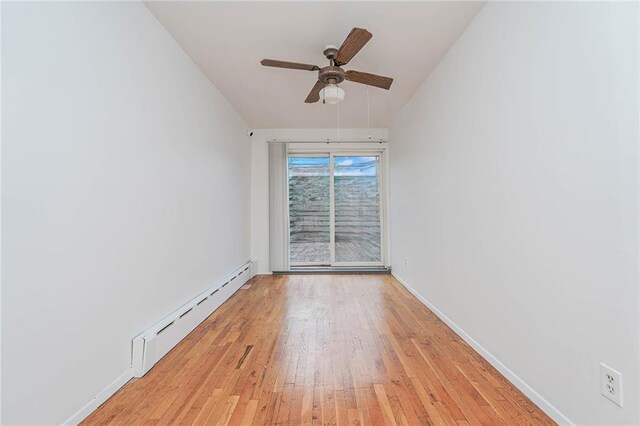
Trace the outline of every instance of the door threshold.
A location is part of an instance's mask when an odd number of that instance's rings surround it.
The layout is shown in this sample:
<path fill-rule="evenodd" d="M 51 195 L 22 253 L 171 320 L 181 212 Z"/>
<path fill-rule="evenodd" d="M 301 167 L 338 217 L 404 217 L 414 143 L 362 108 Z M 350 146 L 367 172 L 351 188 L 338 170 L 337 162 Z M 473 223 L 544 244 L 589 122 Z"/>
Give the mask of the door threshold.
<path fill-rule="evenodd" d="M 391 268 L 381 267 L 320 267 L 314 266 L 312 267 L 293 267 L 286 271 L 273 271 L 272 274 L 391 274 Z"/>

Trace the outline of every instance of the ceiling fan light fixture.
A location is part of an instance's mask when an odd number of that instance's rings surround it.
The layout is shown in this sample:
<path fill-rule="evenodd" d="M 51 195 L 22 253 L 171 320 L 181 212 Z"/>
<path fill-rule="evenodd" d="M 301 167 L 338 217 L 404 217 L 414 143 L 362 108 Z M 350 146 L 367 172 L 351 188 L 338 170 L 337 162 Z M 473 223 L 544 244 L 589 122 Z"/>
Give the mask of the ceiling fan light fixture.
<path fill-rule="evenodd" d="M 322 99 L 324 103 L 332 105 L 337 104 L 343 101 L 345 97 L 345 92 L 342 88 L 335 84 L 327 84 L 320 92 L 320 99 Z"/>

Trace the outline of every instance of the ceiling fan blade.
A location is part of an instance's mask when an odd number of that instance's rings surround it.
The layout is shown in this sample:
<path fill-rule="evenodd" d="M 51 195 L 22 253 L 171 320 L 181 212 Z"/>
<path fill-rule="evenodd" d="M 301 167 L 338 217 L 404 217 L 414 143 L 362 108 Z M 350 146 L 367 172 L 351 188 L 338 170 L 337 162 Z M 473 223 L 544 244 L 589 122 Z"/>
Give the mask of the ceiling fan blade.
<path fill-rule="evenodd" d="M 314 103 L 320 100 L 320 90 L 324 88 L 324 84 L 318 80 L 313 87 L 305 100 L 305 103 Z"/>
<path fill-rule="evenodd" d="M 378 87 L 384 89 L 389 90 L 394 79 L 388 77 L 362 72 L 350 70 L 346 72 L 345 79 L 351 81 L 358 83 Z"/>
<path fill-rule="evenodd" d="M 315 65 L 291 62 L 276 60 L 268 59 L 264 59 L 259 62 L 264 66 L 283 68 L 292 69 L 312 71 L 317 71 L 321 68 Z"/>
<path fill-rule="evenodd" d="M 372 34 L 365 29 L 359 28 L 353 28 L 338 50 L 334 57 L 334 61 L 340 65 L 344 65 L 348 63 L 362 48 L 372 37 Z"/>

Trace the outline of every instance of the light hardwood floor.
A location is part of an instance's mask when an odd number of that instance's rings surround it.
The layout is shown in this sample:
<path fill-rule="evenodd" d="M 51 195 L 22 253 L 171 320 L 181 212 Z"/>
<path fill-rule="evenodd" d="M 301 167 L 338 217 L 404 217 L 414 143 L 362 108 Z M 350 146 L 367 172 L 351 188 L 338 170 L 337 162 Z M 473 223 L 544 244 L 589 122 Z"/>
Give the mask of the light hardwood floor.
<path fill-rule="evenodd" d="M 255 277 L 249 288 L 240 290 L 156 365 L 145 377 L 130 382 L 88 418 L 84 424 L 241 424 L 272 425 L 334 424 L 367 425 L 399 424 L 505 425 L 554 424 L 548 417 L 389 275 L 276 275 Z"/>

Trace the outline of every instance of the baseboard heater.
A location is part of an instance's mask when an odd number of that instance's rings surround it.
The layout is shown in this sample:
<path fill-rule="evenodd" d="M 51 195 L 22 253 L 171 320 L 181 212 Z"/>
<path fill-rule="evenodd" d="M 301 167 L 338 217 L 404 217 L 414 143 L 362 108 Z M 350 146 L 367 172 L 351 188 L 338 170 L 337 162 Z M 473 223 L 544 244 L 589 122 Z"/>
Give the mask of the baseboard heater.
<path fill-rule="evenodd" d="M 149 371 L 155 364 L 243 285 L 254 275 L 251 260 L 224 279 L 167 316 L 147 330 L 134 338 L 132 346 L 132 372 L 134 377 L 141 377 Z"/>

